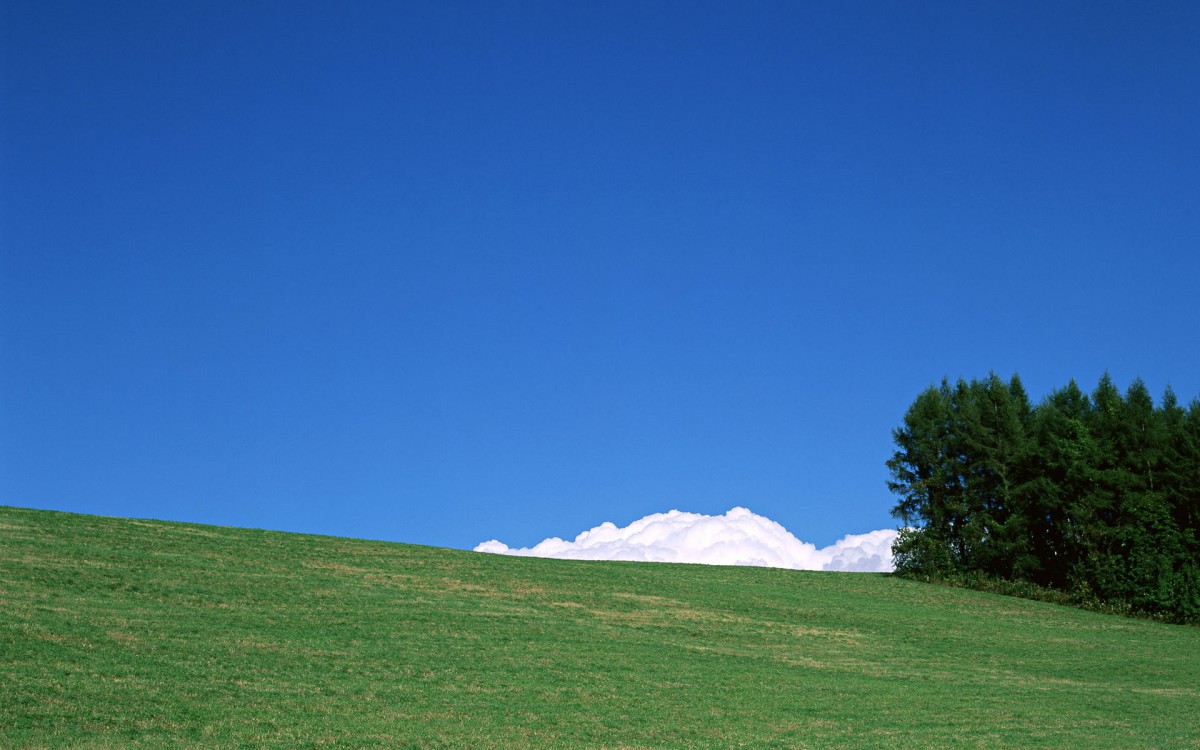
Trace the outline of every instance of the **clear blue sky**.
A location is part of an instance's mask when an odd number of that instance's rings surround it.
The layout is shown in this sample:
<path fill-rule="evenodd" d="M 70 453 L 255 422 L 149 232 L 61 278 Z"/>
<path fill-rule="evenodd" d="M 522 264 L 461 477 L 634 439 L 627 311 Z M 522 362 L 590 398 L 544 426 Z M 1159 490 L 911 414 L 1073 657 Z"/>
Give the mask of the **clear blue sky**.
<path fill-rule="evenodd" d="M 1157 397 L 1169 382 L 1185 402 L 1200 394 L 1200 3 L 854 3 L 79 2 L 0 0 L 0 504 L 313 532 L 465 548 L 494 536 L 514 546 L 673 508 L 711 514 L 742 504 L 816 543 L 893 524 L 885 481 L 892 431 L 919 390 L 942 377 L 1019 373 L 1036 399 L 1075 376 L 1088 391 L 1106 369 L 1123 389 L 1140 374 Z"/>

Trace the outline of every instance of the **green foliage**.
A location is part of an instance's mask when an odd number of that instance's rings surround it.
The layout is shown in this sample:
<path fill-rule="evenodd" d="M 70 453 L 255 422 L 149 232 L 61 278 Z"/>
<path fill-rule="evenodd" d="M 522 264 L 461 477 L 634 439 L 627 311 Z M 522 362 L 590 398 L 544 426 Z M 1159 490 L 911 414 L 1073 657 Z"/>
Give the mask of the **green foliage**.
<path fill-rule="evenodd" d="M 0 748 L 783 748 L 1078 747 L 1083 748 L 1196 747 L 1195 718 L 1200 712 L 1200 629 L 1119 618 L 981 592 L 923 584 L 892 576 L 707 566 L 538 560 L 366 541 L 160 522 L 102 518 L 0 507 Z"/>
<path fill-rule="evenodd" d="M 899 450 L 888 463 L 892 476 L 888 486 L 902 498 L 893 512 L 907 525 L 919 523 L 923 528 L 911 538 L 902 536 L 897 548 L 903 559 L 902 568 L 916 571 L 952 573 L 979 570 L 994 575 L 1008 573 L 1022 556 L 1026 520 L 1018 511 L 1022 462 L 1028 451 L 1027 424 L 1032 415 L 1023 389 L 1017 377 L 1007 384 L 994 375 L 985 381 L 961 381 L 952 386 L 946 381 L 921 393 L 907 413 L 904 426 L 893 432 Z"/>
<path fill-rule="evenodd" d="M 971 577 L 1027 583 L 1073 593 L 1076 601 L 1183 622 L 1197 621 L 1197 570 L 1200 566 L 1200 405 L 1183 410 L 1169 388 L 1157 409 L 1144 383 L 1137 379 L 1123 395 L 1106 373 L 1089 398 L 1073 381 L 1032 408 L 1016 375 L 1006 385 L 994 373 L 984 380 L 944 382 L 919 394 L 894 433 L 897 450 L 888 464 L 892 477 L 889 486 L 900 498 L 892 512 L 909 528 L 895 543 L 898 573 L 960 581 Z"/>

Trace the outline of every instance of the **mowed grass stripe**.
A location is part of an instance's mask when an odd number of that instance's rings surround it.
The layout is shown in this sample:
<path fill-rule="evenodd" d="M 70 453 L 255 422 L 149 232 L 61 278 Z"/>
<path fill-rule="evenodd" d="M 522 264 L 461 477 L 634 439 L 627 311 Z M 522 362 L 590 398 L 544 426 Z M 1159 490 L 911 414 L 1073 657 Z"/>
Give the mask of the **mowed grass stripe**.
<path fill-rule="evenodd" d="M 349 539 L 0 508 L 0 747 L 332 747 L 627 748 L 1200 747 L 1200 630 L 1102 615 L 1034 602 L 871 575 L 722 567 L 538 560 Z"/>

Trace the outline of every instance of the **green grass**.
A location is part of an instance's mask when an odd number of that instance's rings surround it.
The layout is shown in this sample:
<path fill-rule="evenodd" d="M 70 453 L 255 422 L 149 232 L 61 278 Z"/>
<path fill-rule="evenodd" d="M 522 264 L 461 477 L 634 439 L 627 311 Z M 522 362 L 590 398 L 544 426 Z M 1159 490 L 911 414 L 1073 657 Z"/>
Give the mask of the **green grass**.
<path fill-rule="evenodd" d="M 0 507 L 0 747 L 159 748 L 195 747 L 634 748 L 1200 747 L 1200 628 L 1164 625 L 878 575 L 781 571 L 770 569 L 538 560 L 357 540 L 173 523 L 95 517 Z"/>

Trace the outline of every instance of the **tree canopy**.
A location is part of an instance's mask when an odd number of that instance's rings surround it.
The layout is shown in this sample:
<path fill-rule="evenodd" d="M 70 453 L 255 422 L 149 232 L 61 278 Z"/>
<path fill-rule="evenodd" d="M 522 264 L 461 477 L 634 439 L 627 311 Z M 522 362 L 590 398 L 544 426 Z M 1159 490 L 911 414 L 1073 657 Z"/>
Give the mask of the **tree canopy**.
<path fill-rule="evenodd" d="M 1123 395 L 1106 373 L 1089 396 L 1073 380 L 1033 407 L 1017 375 L 1005 380 L 993 374 L 982 380 L 943 381 L 919 393 L 893 434 L 896 450 L 889 462 L 889 488 L 899 499 L 892 512 L 904 526 L 893 548 L 897 573 L 950 580 L 973 576 L 1029 583 L 1066 592 L 1078 600 L 1179 621 L 1200 621 L 1200 406 L 1200 399 L 1183 408 L 1169 387 L 1157 407 L 1144 383 L 1136 379 Z"/>

